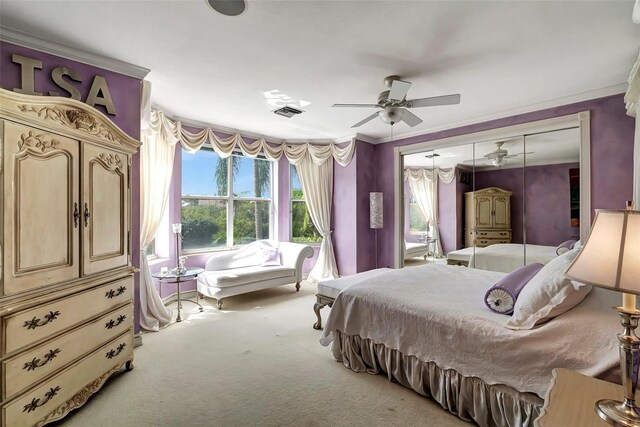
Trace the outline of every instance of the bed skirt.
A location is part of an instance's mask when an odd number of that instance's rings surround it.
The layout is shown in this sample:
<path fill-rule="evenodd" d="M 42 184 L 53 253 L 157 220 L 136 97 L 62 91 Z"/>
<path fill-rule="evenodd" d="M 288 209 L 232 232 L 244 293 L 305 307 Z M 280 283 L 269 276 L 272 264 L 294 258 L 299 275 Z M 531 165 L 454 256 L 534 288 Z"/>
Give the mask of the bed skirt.
<path fill-rule="evenodd" d="M 462 376 L 453 369 L 443 370 L 434 363 L 422 361 L 411 355 L 407 356 L 398 351 L 356 335 L 349 335 L 334 330 L 332 350 L 335 359 L 342 362 L 345 366 L 355 372 L 366 372 L 372 374 L 385 373 L 391 381 L 396 381 L 424 396 L 431 397 L 450 412 L 467 421 L 474 421 L 481 426 L 516 427 L 531 426 L 540 413 L 544 400 L 532 393 L 523 393 L 504 385 L 488 385 L 478 378 Z"/>

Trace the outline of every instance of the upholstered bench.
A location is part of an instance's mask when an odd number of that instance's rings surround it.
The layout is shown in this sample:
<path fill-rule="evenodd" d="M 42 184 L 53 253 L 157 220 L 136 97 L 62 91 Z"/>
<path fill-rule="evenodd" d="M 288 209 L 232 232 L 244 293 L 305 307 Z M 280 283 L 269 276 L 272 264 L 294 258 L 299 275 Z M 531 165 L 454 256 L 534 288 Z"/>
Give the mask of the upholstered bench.
<path fill-rule="evenodd" d="M 467 267 L 471 258 L 474 253 L 474 247 L 469 247 L 458 250 L 449 252 L 447 255 L 447 265 L 454 265 L 463 266 Z"/>
<path fill-rule="evenodd" d="M 367 280 L 391 270 L 388 268 L 380 268 L 360 273 L 354 275 L 341 277 L 337 279 L 322 281 L 317 284 L 318 292 L 316 295 L 317 300 L 314 306 L 314 311 L 317 317 L 317 321 L 313 326 L 314 329 L 322 329 L 320 310 L 326 306 L 331 307 L 336 298 L 340 292 L 347 287 Z"/>

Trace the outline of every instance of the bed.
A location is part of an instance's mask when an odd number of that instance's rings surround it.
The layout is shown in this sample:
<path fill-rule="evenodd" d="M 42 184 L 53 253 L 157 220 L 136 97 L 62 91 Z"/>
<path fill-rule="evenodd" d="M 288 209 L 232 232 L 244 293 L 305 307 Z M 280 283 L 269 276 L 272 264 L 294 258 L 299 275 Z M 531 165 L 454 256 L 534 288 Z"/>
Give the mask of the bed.
<path fill-rule="evenodd" d="M 581 304 L 547 323 L 533 329 L 516 331 L 504 326 L 509 317 L 489 311 L 483 303 L 484 292 L 505 274 L 456 266 L 429 264 L 410 268 L 387 271 L 343 290 L 336 298 L 320 341 L 325 346 L 332 344 L 333 356 L 355 372 L 382 373 L 425 396 L 430 396 L 451 412 L 466 420 L 473 420 L 482 426 L 531 426 L 540 411 L 554 368 L 566 368 L 591 376 L 602 374 L 618 364 L 616 333 L 621 329 L 616 314 L 608 307 L 616 303 L 614 293 L 594 289 Z"/>
<path fill-rule="evenodd" d="M 478 269 L 492 271 L 508 273 L 520 267 L 525 264 L 537 263 L 546 264 L 557 256 L 556 251 L 557 247 L 553 246 L 549 246 L 526 244 L 526 263 L 522 264 L 525 257 L 525 244 L 520 244 L 510 243 L 508 244 L 496 244 L 485 247 L 466 248 L 459 250 L 450 252 L 447 256 L 448 264 L 461 264 L 466 263 L 467 265 Z"/>

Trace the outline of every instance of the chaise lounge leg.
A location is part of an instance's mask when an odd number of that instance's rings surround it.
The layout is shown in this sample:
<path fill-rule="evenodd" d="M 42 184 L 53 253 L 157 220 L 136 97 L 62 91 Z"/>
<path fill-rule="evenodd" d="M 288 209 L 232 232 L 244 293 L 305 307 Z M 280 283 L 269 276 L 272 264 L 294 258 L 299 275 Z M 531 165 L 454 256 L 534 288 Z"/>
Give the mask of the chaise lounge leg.
<path fill-rule="evenodd" d="M 223 301 L 222 299 L 218 299 L 217 302 L 217 306 L 218 310 L 221 310 L 223 305 Z"/>
<path fill-rule="evenodd" d="M 296 286 L 296 291 L 299 291 L 300 287 L 300 283 L 298 283 L 300 282 L 296 283 L 295 288 Z"/>

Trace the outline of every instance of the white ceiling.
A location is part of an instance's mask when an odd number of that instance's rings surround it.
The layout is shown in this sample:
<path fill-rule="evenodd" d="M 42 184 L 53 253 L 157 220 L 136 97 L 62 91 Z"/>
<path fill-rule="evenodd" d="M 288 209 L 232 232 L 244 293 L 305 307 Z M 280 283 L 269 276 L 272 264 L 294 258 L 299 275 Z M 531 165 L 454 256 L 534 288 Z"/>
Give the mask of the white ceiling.
<path fill-rule="evenodd" d="M 332 103 L 375 103 L 386 75 L 397 74 L 413 83 L 408 98 L 460 93 L 463 99 L 459 106 L 435 107 L 412 110 L 425 121 L 413 129 L 402 123 L 394 126 L 394 138 L 407 136 L 579 99 L 624 91 L 624 83 L 638 53 L 640 26 L 631 23 L 633 1 L 574 2 L 530 1 L 435 2 L 425 1 L 249 1 L 246 11 L 238 17 L 226 17 L 213 12 L 204 1 L 0 1 L 0 23 L 63 44 L 151 69 L 148 79 L 153 82 L 152 101 L 173 116 L 277 140 L 344 140 L 356 133 L 350 126 L 373 112 L 369 109 L 331 109 Z M 265 100 L 265 92 L 272 96 L 283 93 L 295 101 L 307 101 L 302 115 L 289 119 L 271 113 L 276 108 Z M 363 138 L 375 141 L 389 140 L 390 128 L 377 119 L 357 129 Z"/>
<path fill-rule="evenodd" d="M 507 159 L 503 169 L 527 166 L 557 164 L 579 162 L 580 146 L 580 132 L 578 128 L 574 128 L 533 135 L 527 135 L 526 138 L 500 139 L 503 143 L 502 149 L 507 150 L 509 154 L 521 154 L 516 157 Z M 418 153 L 404 156 L 404 163 L 406 167 L 448 168 L 459 165 L 465 166 L 470 169 L 474 167 L 486 170 L 498 169 L 485 162 L 483 157 L 498 148 L 494 141 L 475 144 L 469 144 L 432 150 L 422 153 Z M 439 155 L 432 158 L 424 157 L 435 153 Z M 475 164 L 467 160 L 476 159 Z"/>

